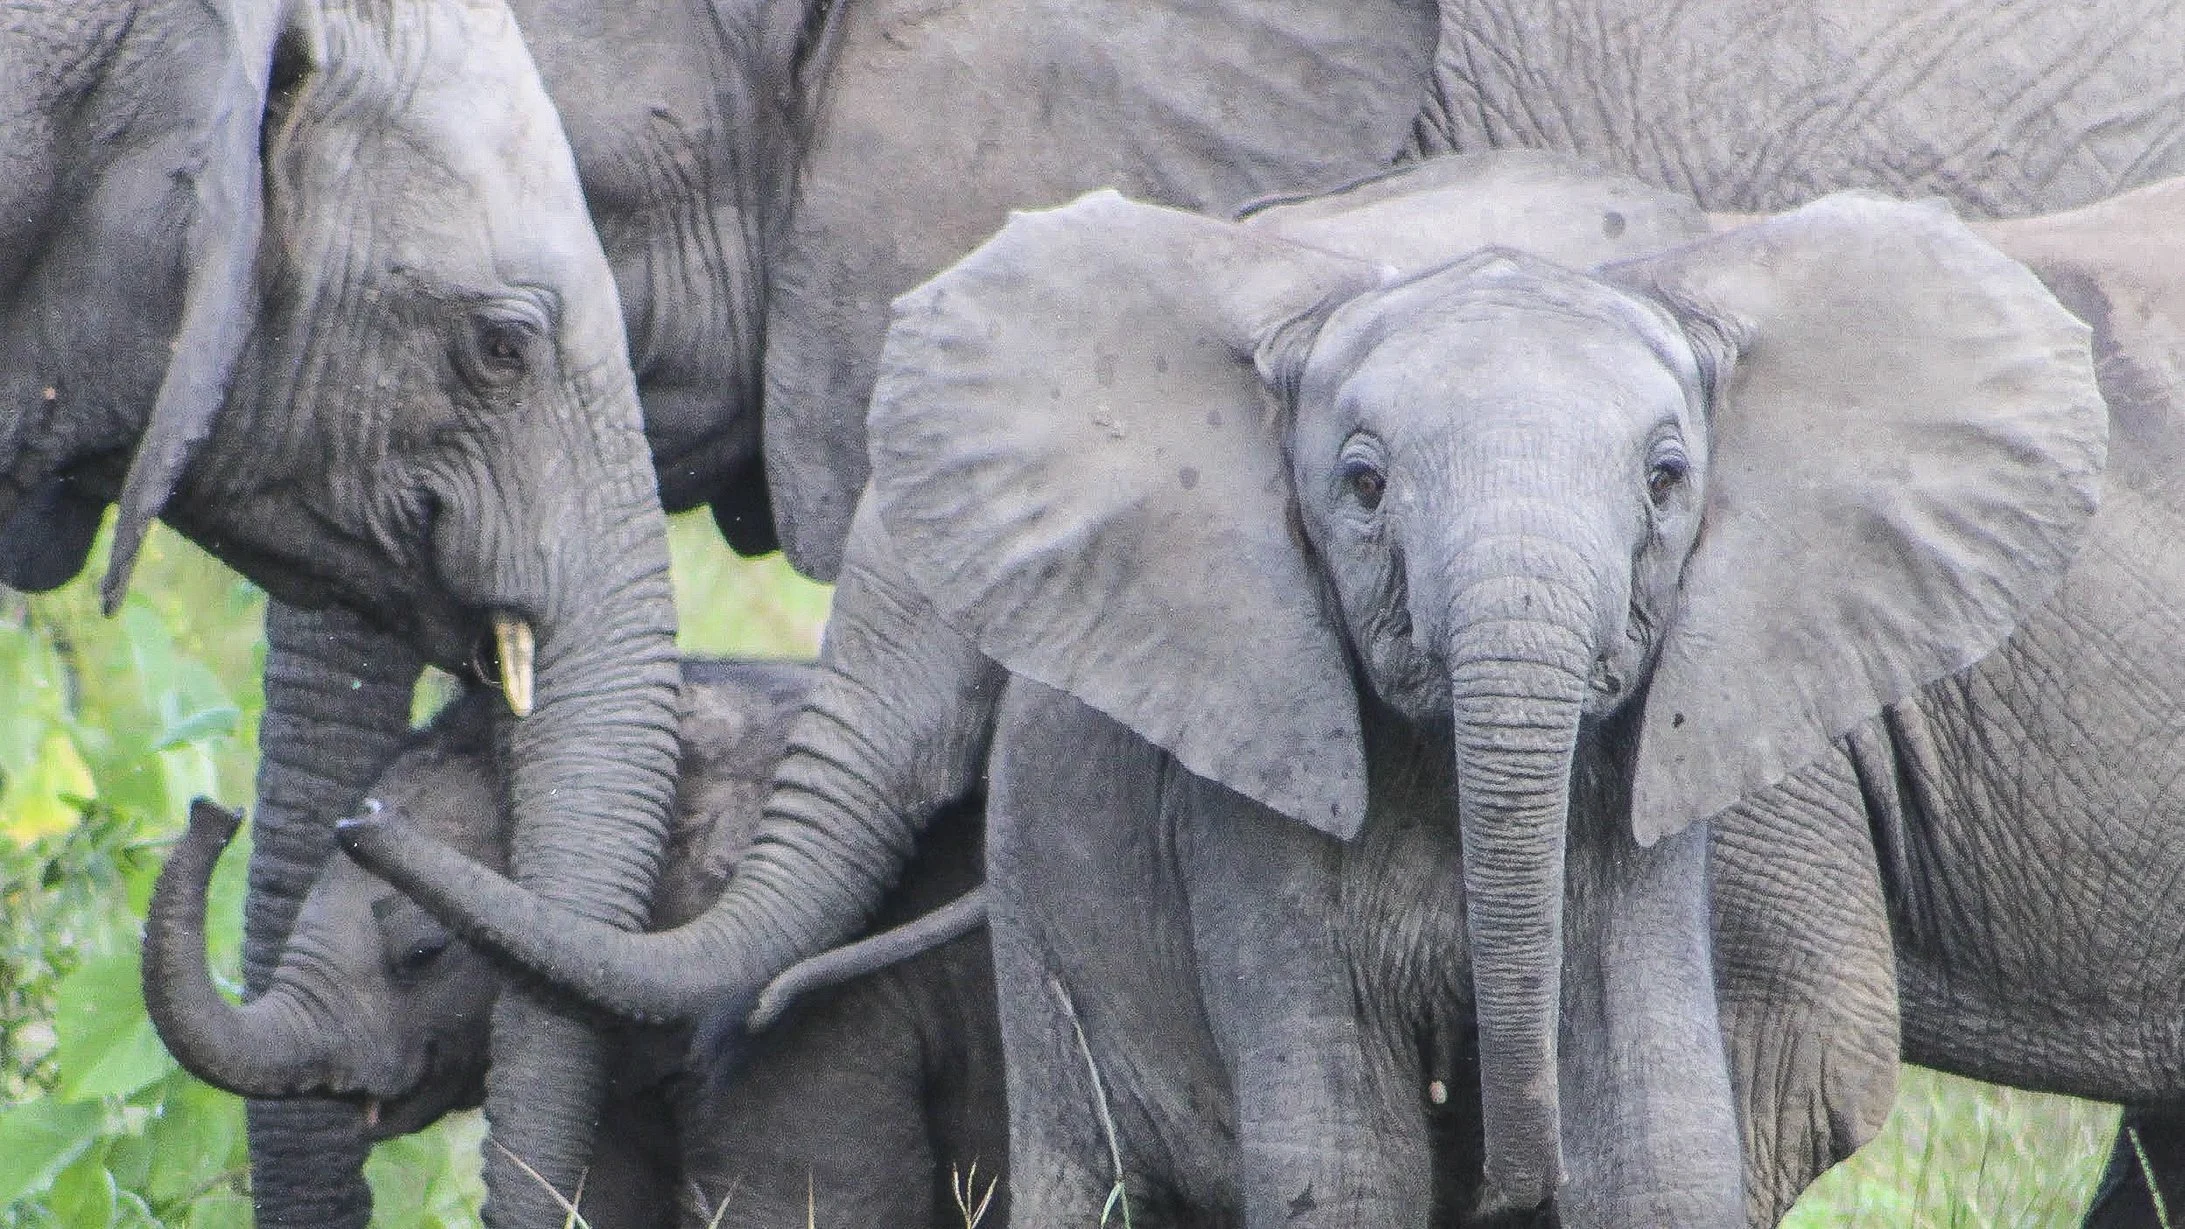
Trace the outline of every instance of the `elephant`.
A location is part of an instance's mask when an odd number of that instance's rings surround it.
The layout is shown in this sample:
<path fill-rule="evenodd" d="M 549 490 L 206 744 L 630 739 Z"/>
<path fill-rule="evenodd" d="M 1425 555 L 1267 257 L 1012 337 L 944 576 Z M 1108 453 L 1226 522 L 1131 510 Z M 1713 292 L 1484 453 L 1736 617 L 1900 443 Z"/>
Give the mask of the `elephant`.
<path fill-rule="evenodd" d="M 82 570 L 107 504 L 119 505 L 103 596 L 114 607 L 150 520 L 158 516 L 269 592 L 267 702 L 245 971 L 252 989 L 266 986 L 297 900 L 332 849 L 332 818 L 352 809 L 406 730 L 412 686 L 424 662 L 495 677 L 509 701 L 516 874 L 591 916 L 635 926 L 649 904 L 674 768 L 674 626 L 662 520 L 610 270 L 586 212 L 569 146 L 510 13 L 494 0 L 246 3 L 235 0 L 29 0 L 0 19 L 0 584 L 45 590 Z M 521 992 L 500 999 L 507 1081 L 489 1096 L 497 1138 L 548 1174 L 574 1181 L 582 1148 L 537 1138 L 537 1121 L 583 1118 L 596 1091 L 588 1029 Z M 362 1116 L 354 1106 L 301 1102 L 251 1110 L 262 1161 L 254 1187 L 261 1224 L 363 1225 Z M 562 1073 L 534 1089 L 536 1048 L 550 1046 Z"/>
<path fill-rule="evenodd" d="M 2031 276 L 1938 209 L 1845 197 L 1708 242 L 1689 202 L 1531 159 L 1442 162 L 1236 225 L 1095 194 L 1064 210 L 1018 216 L 975 255 L 901 302 L 872 416 L 874 469 L 813 698 L 792 734 L 763 830 L 716 907 L 681 931 L 620 937 L 578 922 L 385 817 L 344 825 L 343 845 L 467 935 L 599 1005 L 681 1014 L 853 933 L 914 842 L 918 817 L 992 761 L 988 877 L 1010 1094 L 1015 1207 L 1028 1224 L 1080 1214 L 1120 1182 L 1146 1223 L 1432 1223 L 1555 1205 L 1571 1223 L 1726 1223 L 1744 1217 L 1739 1123 L 1775 1108 L 1736 1105 L 1718 1016 L 1705 890 L 1708 818 L 1825 753 L 1834 734 L 1992 648 L 2049 591 L 2090 515 L 2107 431 L 2083 327 Z M 1746 564 L 1788 557 L 1760 490 L 1818 411 L 1861 415 L 1855 434 L 1906 472 L 1898 504 L 1852 460 L 1795 493 L 1852 527 L 1825 542 L 1850 591 L 1808 607 L 1746 597 Z M 1449 1092 L 1476 1016 L 1482 1166 L 1451 1164 L 1425 1088 Z M 1551 524 L 1586 489 L 1526 499 L 1521 483 L 1576 465 L 1620 502 L 1573 530 Z M 1934 474 L 1982 474 L 2024 505 L 1987 537 L 1936 506 L 1980 491 Z M 1734 728 L 1757 761 L 1712 765 L 1694 751 Z M 1771 668 L 1780 684 L 1703 697 L 1711 679 Z M 1943 534 L 1946 552 L 1903 550 L 1912 531 Z M 1590 278 L 1567 270 L 1669 249 Z M 1780 642 L 1804 654 L 1776 664 L 1755 648 Z M 1748 697 L 1811 696 L 1820 712 Z M 1574 575 L 1526 575 L 1540 558 Z"/>
<path fill-rule="evenodd" d="M 821 1224 L 949 1225 L 951 1167 L 1001 1178 L 1006 1146 L 995 999 L 983 936 L 970 935 L 821 998 L 802 1000 L 787 1021 L 755 1039 L 736 1038 L 731 1082 L 718 1045 L 687 1059 L 692 1028 L 627 1025 L 614 1038 L 599 1149 L 584 1179 L 583 1214 L 596 1229 L 667 1224 L 754 1226 L 803 1223 L 808 1189 Z M 191 1071 L 225 1089 L 268 1099 L 312 1091 L 362 1098 L 375 1139 L 418 1131 L 448 1111 L 475 1105 L 484 1087 L 490 1006 L 504 983 L 490 964 L 413 903 L 345 858 L 330 861 L 307 896 L 270 989 L 242 1008 L 220 998 L 204 962 L 204 911 L 208 877 L 237 819 L 209 803 L 200 807 L 151 898 L 145 952 L 146 999 L 163 1037 Z M 778 662 L 686 661 L 681 706 L 682 770 L 654 922 L 677 926 L 711 904 L 754 829 L 790 716 L 811 682 L 811 667 Z M 500 701 L 474 689 L 414 737 L 372 788 L 372 798 L 497 869 L 506 867 L 510 820 L 500 803 L 489 708 Z M 975 805 L 956 806 L 941 819 L 881 918 L 915 916 L 960 891 L 977 876 L 979 824 Z"/>

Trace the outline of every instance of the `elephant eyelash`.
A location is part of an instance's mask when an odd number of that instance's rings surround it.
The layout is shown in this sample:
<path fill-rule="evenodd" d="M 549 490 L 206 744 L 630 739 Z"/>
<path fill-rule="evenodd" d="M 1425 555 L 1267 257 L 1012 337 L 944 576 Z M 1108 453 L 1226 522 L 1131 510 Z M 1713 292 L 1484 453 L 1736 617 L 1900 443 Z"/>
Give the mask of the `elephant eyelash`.
<path fill-rule="evenodd" d="M 1689 462 L 1680 454 L 1669 454 L 1656 459 L 1649 467 L 1647 486 L 1650 501 L 1658 508 L 1664 506 L 1672 495 L 1685 483 L 1689 474 Z"/>

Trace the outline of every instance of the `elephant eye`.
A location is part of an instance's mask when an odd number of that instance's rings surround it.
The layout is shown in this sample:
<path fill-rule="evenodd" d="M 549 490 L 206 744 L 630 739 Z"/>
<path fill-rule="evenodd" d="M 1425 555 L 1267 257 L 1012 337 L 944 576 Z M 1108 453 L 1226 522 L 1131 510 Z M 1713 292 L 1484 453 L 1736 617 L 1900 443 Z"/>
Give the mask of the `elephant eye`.
<path fill-rule="evenodd" d="M 1688 475 L 1688 464 L 1682 456 L 1668 456 L 1655 461 L 1650 470 L 1648 480 L 1648 492 L 1651 502 L 1657 507 L 1663 506 L 1671 496 L 1685 481 Z"/>
<path fill-rule="evenodd" d="M 1353 496 L 1365 509 L 1372 510 L 1378 508 L 1385 494 L 1386 478 L 1379 469 L 1364 461 L 1354 459 L 1345 461 L 1343 479 Z"/>
<path fill-rule="evenodd" d="M 372 910 L 381 932 L 381 954 L 385 969 L 398 981 L 408 981 L 422 975 L 451 943 L 451 934 L 446 928 L 405 897 L 388 895 L 373 903 Z"/>
<path fill-rule="evenodd" d="M 468 321 L 467 334 L 458 348 L 458 362 L 466 378 L 476 385 L 487 388 L 507 387 L 523 379 L 532 370 L 534 354 L 542 336 L 541 326 L 524 316 L 506 310 L 487 310 L 474 313 Z"/>
<path fill-rule="evenodd" d="M 410 978 L 420 974 L 448 947 L 449 935 L 441 934 L 420 936 L 407 945 L 398 956 L 394 970 L 398 977 Z"/>
<path fill-rule="evenodd" d="M 527 368 L 524 328 L 514 321 L 481 320 L 477 327 L 477 346 L 482 365 L 491 371 L 511 377 L 522 375 Z"/>

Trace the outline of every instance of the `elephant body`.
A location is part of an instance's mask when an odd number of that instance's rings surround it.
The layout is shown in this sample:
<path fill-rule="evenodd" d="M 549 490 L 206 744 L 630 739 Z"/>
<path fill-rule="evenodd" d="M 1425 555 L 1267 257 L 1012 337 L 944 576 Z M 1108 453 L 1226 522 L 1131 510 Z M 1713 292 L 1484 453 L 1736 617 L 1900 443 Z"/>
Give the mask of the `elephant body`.
<path fill-rule="evenodd" d="M 1579 156 L 1691 197 L 1713 211 L 1782 211 L 1829 192 L 1864 188 L 1907 199 L 1939 194 L 1970 218 L 2014 217 L 2072 209 L 2185 171 L 2185 126 L 2173 89 L 2185 65 L 2185 16 L 2159 0 L 2058 7 L 1940 6 L 1897 0 L 1781 5 L 1719 0 L 1665 7 L 1640 0 L 1560 0 L 1545 4 L 1455 0 L 1442 5 L 1433 102 L 1419 124 L 1419 147 L 1428 152 L 1537 147 Z"/>
<path fill-rule="evenodd" d="M 611 1030 L 600 1147 L 585 1180 L 584 1215 L 596 1226 L 784 1225 L 804 1218 L 808 1190 L 829 1224 L 951 1224 L 950 1170 L 1003 1177 L 1006 1141 L 991 973 L 982 937 L 972 935 L 803 1002 L 774 1030 L 693 1051 L 690 1025 L 622 1024 Z M 492 1005 L 504 983 L 487 961 L 416 906 L 345 858 L 330 862 L 306 897 L 271 985 L 251 1011 L 289 1016 L 249 1047 L 236 1044 L 241 1017 L 192 996 L 202 978 L 202 890 L 225 823 L 208 811 L 156 892 L 148 929 L 147 996 L 163 1033 L 192 1070 L 218 1084 L 260 1096 L 317 1091 L 362 1100 L 375 1139 L 422 1129 L 449 1110 L 474 1106 L 483 1092 Z M 700 914 L 717 896 L 754 828 L 789 717 L 810 685 L 810 668 L 778 662 L 687 662 L 681 721 L 684 763 L 655 922 L 672 927 Z M 411 740 L 371 793 L 477 857 L 505 866 L 511 823 L 499 800 L 489 695 L 473 691 Z M 889 922 L 924 912 L 964 889 L 977 876 L 979 825 L 975 806 L 951 808 L 882 917 Z"/>

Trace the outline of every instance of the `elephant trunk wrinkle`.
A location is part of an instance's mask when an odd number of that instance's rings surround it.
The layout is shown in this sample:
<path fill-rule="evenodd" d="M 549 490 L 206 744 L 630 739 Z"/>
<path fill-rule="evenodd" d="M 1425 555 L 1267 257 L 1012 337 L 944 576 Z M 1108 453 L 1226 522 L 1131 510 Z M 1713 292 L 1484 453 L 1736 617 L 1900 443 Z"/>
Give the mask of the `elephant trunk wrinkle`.
<path fill-rule="evenodd" d="M 1563 953 L 1562 916 L 1571 772 L 1592 654 L 1584 632 L 1549 621 L 1525 624 L 1508 616 L 1510 587 L 1474 585 L 1468 596 L 1492 595 L 1485 612 L 1457 603 L 1444 653 L 1451 679 L 1458 813 L 1480 1044 L 1486 1159 L 1482 1212 L 1511 1211 L 1545 1206 L 1564 1177 L 1560 1124 L 1558 1043 Z"/>

